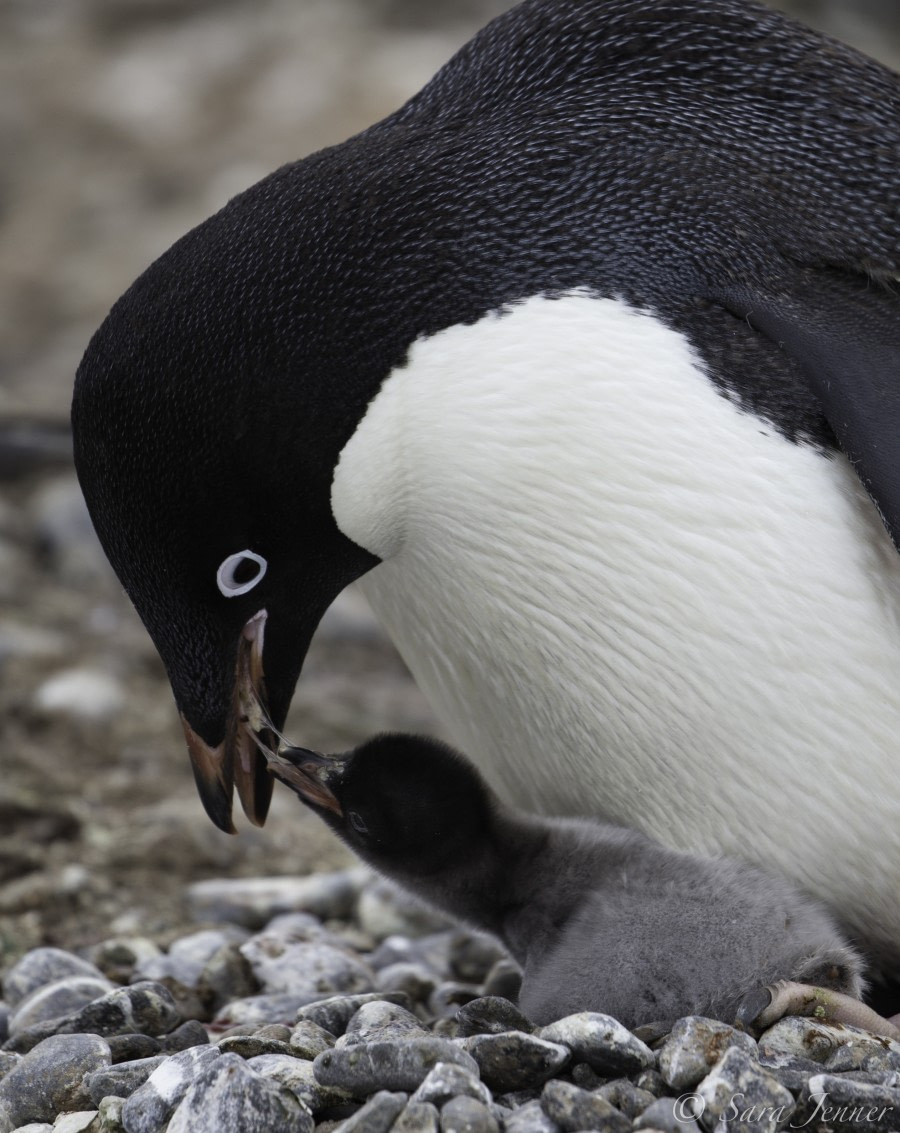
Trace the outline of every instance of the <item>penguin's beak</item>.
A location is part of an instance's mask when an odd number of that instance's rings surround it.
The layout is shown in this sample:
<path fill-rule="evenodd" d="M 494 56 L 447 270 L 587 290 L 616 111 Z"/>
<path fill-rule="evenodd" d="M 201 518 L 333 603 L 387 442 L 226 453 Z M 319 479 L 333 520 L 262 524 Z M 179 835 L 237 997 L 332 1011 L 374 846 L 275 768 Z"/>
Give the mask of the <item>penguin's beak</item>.
<path fill-rule="evenodd" d="M 268 773 L 264 753 L 274 752 L 278 744 L 278 737 L 269 719 L 263 667 L 263 644 L 267 612 L 262 609 L 245 624 L 239 641 L 232 704 L 224 741 L 214 747 L 209 746 L 193 729 L 182 712 L 181 719 L 200 798 L 210 818 L 223 832 L 236 833 L 231 817 L 233 792 L 235 784 L 244 812 L 253 824 L 263 826 L 267 815 L 273 788 L 273 779 Z"/>
<path fill-rule="evenodd" d="M 315 809 L 327 811 L 339 818 L 343 818 L 343 809 L 335 792 L 339 787 L 347 762 L 347 756 L 328 756 L 308 749 L 293 747 L 287 747 L 267 755 L 270 771 L 293 790 L 306 803 Z"/>

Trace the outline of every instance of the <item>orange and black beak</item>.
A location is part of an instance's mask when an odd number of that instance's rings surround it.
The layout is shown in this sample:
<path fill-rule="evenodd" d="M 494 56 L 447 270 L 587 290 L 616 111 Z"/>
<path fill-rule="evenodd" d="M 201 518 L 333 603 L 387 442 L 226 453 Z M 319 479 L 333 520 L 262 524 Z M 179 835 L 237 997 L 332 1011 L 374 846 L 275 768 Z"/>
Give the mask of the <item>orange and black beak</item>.
<path fill-rule="evenodd" d="M 233 794 L 235 785 L 244 811 L 254 825 L 263 826 L 267 815 L 273 788 L 273 780 L 267 769 L 267 759 L 263 753 L 276 751 L 280 739 L 269 718 L 263 666 L 263 646 L 267 613 L 263 609 L 246 622 L 238 646 L 231 708 L 224 740 L 213 748 L 196 733 L 183 713 L 181 717 L 194 774 L 201 800 L 210 818 L 222 831 L 235 833 L 231 815 Z"/>

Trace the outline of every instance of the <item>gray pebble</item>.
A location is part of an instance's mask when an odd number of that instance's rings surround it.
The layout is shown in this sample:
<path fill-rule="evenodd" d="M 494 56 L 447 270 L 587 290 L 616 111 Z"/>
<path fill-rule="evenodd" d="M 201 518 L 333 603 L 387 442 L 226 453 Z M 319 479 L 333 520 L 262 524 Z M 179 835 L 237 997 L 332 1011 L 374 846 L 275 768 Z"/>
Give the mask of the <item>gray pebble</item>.
<path fill-rule="evenodd" d="M 285 1133 L 313 1133 L 315 1123 L 311 1112 L 292 1092 L 275 1081 L 256 1074 L 241 1057 L 233 1054 L 223 1054 L 199 1072 L 175 1110 L 167 1128 L 167 1133 L 220 1133 L 227 1130 L 238 1130 L 242 1133 L 270 1133 L 273 1129 Z"/>
<path fill-rule="evenodd" d="M 0 1082 L 0 1133 L 5 1133 L 29 1122 L 51 1120 L 60 1112 L 84 1108 L 90 1104 L 90 1097 L 81 1085 L 84 1075 L 110 1064 L 109 1048 L 102 1038 L 87 1034 L 51 1036 L 35 1046 Z"/>
<path fill-rule="evenodd" d="M 68 1016 L 87 1004 L 113 990 L 113 984 L 104 977 L 97 975 L 71 975 L 43 985 L 35 989 L 23 998 L 12 1013 L 9 1022 L 9 1035 L 14 1036 L 40 1023 Z"/>
<path fill-rule="evenodd" d="M 162 955 L 161 949 L 152 940 L 144 937 L 125 936 L 109 938 L 92 947 L 89 952 L 89 958 L 105 976 L 121 984 L 129 983 L 140 963 Z"/>
<path fill-rule="evenodd" d="M 267 948 L 260 948 L 258 937 L 240 948 L 265 994 L 286 994 L 302 997 L 306 1003 L 337 993 L 358 993 L 371 991 L 374 985 L 374 972 L 360 960 L 346 951 L 318 942 L 286 942 L 277 937 L 267 937 Z"/>
<path fill-rule="evenodd" d="M 456 1015 L 460 1036 L 465 1037 L 477 1034 L 497 1034 L 514 1030 L 526 1033 L 533 1033 L 537 1028 L 511 1001 L 495 996 L 485 996 L 473 1000 L 461 1007 Z"/>
<path fill-rule="evenodd" d="M 444 1017 L 435 1019 L 431 1025 L 431 1032 L 438 1036 L 449 1039 L 455 1039 L 459 1037 L 458 1026 L 455 1017 Z"/>
<path fill-rule="evenodd" d="M 488 1088 L 469 1070 L 454 1063 L 438 1062 L 412 1095 L 411 1101 L 426 1103 L 431 1103 L 440 1108 L 451 1098 L 457 1096 L 469 1096 L 489 1105 L 493 1100 Z"/>
<path fill-rule="evenodd" d="M 859 1070 L 870 1056 L 872 1052 L 859 1045 L 854 1045 L 850 1043 L 846 1043 L 831 1052 L 822 1064 L 822 1069 L 829 1073 L 839 1073 Z"/>
<path fill-rule="evenodd" d="M 428 997 L 437 985 L 438 981 L 434 974 L 423 964 L 410 962 L 397 962 L 386 966 L 375 973 L 375 987 L 380 990 L 405 992 L 414 1001 L 427 1001 Z"/>
<path fill-rule="evenodd" d="M 98 1133 L 125 1133 L 125 1128 L 122 1122 L 122 1115 L 125 1099 L 113 1096 L 108 1096 L 101 1101 L 98 1108 L 99 1120 L 99 1128 Z"/>
<path fill-rule="evenodd" d="M 821 1023 L 811 1018 L 791 1016 L 780 1020 L 762 1034 L 758 1041 L 759 1055 L 763 1057 L 782 1055 L 809 1060 L 821 1064 L 848 1039 L 850 1029 Z"/>
<path fill-rule="evenodd" d="M 93 1001 L 74 1014 L 67 1017 L 58 1029 L 60 1033 L 90 1033 L 104 1036 L 127 1033 L 139 1033 L 154 1036 L 167 1033 L 182 1021 L 170 992 L 163 985 L 147 981 L 117 989 Z"/>
<path fill-rule="evenodd" d="M 8 1038 L 9 1030 L 10 1007 L 0 999 L 0 1045 Z"/>
<path fill-rule="evenodd" d="M 147 1080 L 156 1068 L 165 1062 L 168 1056 L 163 1054 L 98 1069 L 84 1076 L 84 1086 L 93 1104 L 98 1105 L 107 1096 L 128 1097 Z"/>
<path fill-rule="evenodd" d="M 396 1119 L 404 1109 L 407 1099 L 406 1093 L 383 1090 L 377 1092 L 353 1115 L 338 1126 L 334 1133 L 388 1133 L 392 1128 Z"/>
<path fill-rule="evenodd" d="M 787 1088 L 793 1093 L 797 1094 L 804 1090 L 810 1076 L 820 1072 L 822 1068 L 820 1064 L 807 1059 L 799 1059 L 786 1055 L 760 1057 L 760 1066 L 769 1071 Z"/>
<path fill-rule="evenodd" d="M 283 1055 L 262 1055 L 248 1059 L 248 1065 L 257 1073 L 264 1077 L 273 1079 L 286 1087 L 316 1115 L 325 1110 L 343 1105 L 353 1100 L 353 1095 L 344 1090 L 320 1084 L 315 1078 L 312 1062 Z"/>
<path fill-rule="evenodd" d="M 292 1031 L 289 1026 L 282 1024 L 267 1024 L 254 1032 L 255 1037 L 262 1039 L 270 1039 L 286 1043 L 290 1042 Z"/>
<path fill-rule="evenodd" d="M 145 1083 L 132 1093 L 126 1101 L 122 1113 L 122 1123 L 127 1133 L 160 1133 L 165 1127 L 176 1107 L 185 1095 L 196 1075 L 222 1056 L 217 1047 L 207 1045 L 194 1047 L 171 1056 L 152 1073 Z"/>
<path fill-rule="evenodd" d="M 449 952 L 455 932 L 447 929 L 413 938 L 403 934 L 393 934 L 385 938 L 366 958 L 374 970 L 379 970 L 391 964 L 402 962 L 420 964 L 441 978 L 446 978 L 449 974 Z"/>
<path fill-rule="evenodd" d="M 539 1099 L 534 1099 L 513 1110 L 512 1114 L 505 1118 L 503 1128 L 505 1133 L 560 1133 L 560 1126 L 546 1114 Z"/>
<path fill-rule="evenodd" d="M 235 1035 L 220 1039 L 217 1044 L 222 1053 L 234 1053 L 245 1059 L 259 1056 L 265 1054 L 278 1054 L 293 1057 L 298 1056 L 289 1043 L 273 1039 L 262 1038 L 257 1034 L 253 1035 Z"/>
<path fill-rule="evenodd" d="M 900 1043 L 851 1026 L 844 1026 L 838 1029 L 842 1032 L 843 1040 L 840 1046 L 833 1050 L 823 1062 L 823 1068 L 831 1072 L 836 1072 L 856 1070 L 870 1065 L 882 1069 L 900 1069 Z"/>
<path fill-rule="evenodd" d="M 684 1095 L 678 1098 L 665 1097 L 654 1100 L 633 1124 L 635 1129 L 647 1129 L 667 1133 L 701 1133 L 701 1126 L 696 1119 L 703 1106 L 690 1095 Z"/>
<path fill-rule="evenodd" d="M 368 871 L 356 868 L 300 878 L 279 877 L 252 879 L 233 879 L 202 881 L 188 887 L 187 895 L 189 907 L 195 920 L 227 921 L 254 929 L 262 928 L 280 914 L 304 911 L 323 919 L 346 919 L 353 913 L 362 884 L 369 878 Z"/>
<path fill-rule="evenodd" d="M 139 962 L 135 973 L 142 978 L 161 982 L 169 989 L 181 1014 L 187 1018 L 210 1019 L 217 1009 L 232 999 L 256 994 L 259 990 L 248 963 L 237 947 L 247 936 L 237 929 L 200 931 L 176 940 L 167 953 L 149 957 Z"/>
<path fill-rule="evenodd" d="M 457 932 L 451 939 L 448 958 L 452 973 L 458 979 L 464 982 L 482 984 L 498 960 L 509 958 L 507 952 L 496 939 L 483 933 L 469 932 Z"/>
<path fill-rule="evenodd" d="M 406 1091 L 415 1090 L 439 1061 L 457 1063 L 477 1074 L 477 1064 L 471 1057 L 449 1040 L 427 1037 L 399 1042 L 381 1042 L 326 1051 L 316 1057 L 313 1066 L 317 1080 L 324 1085 L 334 1085 L 346 1089 L 361 1098 L 380 1088 Z"/>
<path fill-rule="evenodd" d="M 323 1028 L 309 1020 L 300 1020 L 290 1033 L 289 1042 L 292 1049 L 292 1054 L 296 1057 L 312 1060 L 319 1054 L 335 1045 L 335 1037 Z"/>
<path fill-rule="evenodd" d="M 30 1051 L 41 1042 L 57 1033 L 60 1029 L 59 1020 L 54 1019 L 45 1021 L 23 1029 L 8 1039 L 4 1044 L 4 1050 L 17 1053 L 24 1054 Z"/>
<path fill-rule="evenodd" d="M 562 1044 L 572 1051 L 577 1060 L 586 1062 L 600 1074 L 616 1075 L 637 1073 L 656 1064 L 655 1054 L 616 1019 L 601 1013 L 583 1012 L 568 1016 L 540 1029 L 536 1035 L 549 1042 Z"/>
<path fill-rule="evenodd" d="M 437 1108 L 432 1104 L 411 1100 L 391 1128 L 391 1133 L 439 1133 L 440 1127 L 440 1117 Z"/>
<path fill-rule="evenodd" d="M 484 995 L 502 997 L 514 1002 L 518 1000 L 522 979 L 522 972 L 518 965 L 511 959 L 502 959 L 495 964 L 486 978 L 482 989 Z"/>
<path fill-rule="evenodd" d="M 145 1035 L 128 1033 L 123 1035 L 109 1036 L 107 1039 L 113 1063 L 123 1063 L 151 1057 L 163 1052 L 159 1039 Z"/>
<path fill-rule="evenodd" d="M 813 1127 L 824 1127 L 838 1131 L 863 1130 L 869 1133 L 894 1133 L 900 1126 L 900 1090 L 859 1082 L 828 1074 L 822 1074 L 812 1077 L 808 1084 L 808 1096 L 805 1100 L 805 1120 Z"/>
<path fill-rule="evenodd" d="M 720 1061 L 695 1089 L 703 1104 L 702 1124 L 711 1130 L 720 1119 L 725 1127 L 753 1122 L 753 1128 L 762 1133 L 773 1133 L 787 1123 L 796 1108 L 792 1094 L 746 1050 L 735 1046 L 728 1049 Z"/>
<path fill-rule="evenodd" d="M 564 1131 L 599 1130 L 610 1133 L 629 1133 L 632 1123 L 608 1101 L 597 1094 L 586 1091 L 573 1084 L 562 1081 L 550 1081 L 544 1087 L 540 1103 L 546 1115 Z"/>
<path fill-rule="evenodd" d="M 437 1017 L 455 1017 L 460 1007 L 480 997 L 482 991 L 477 985 L 461 983 L 457 981 L 445 981 L 438 984 L 428 997 L 427 1005 L 431 1014 Z"/>
<path fill-rule="evenodd" d="M 863 1082 L 868 1084 L 882 1086 L 894 1089 L 900 1089 L 900 1071 L 864 1071 L 860 1070 L 841 1074 L 842 1080 Z"/>
<path fill-rule="evenodd" d="M 24 1055 L 10 1051 L 0 1051 L 0 1081 L 11 1071 L 16 1067 Z"/>
<path fill-rule="evenodd" d="M 678 1092 L 691 1088 L 699 1082 L 720 1059 L 730 1046 L 739 1046 L 755 1056 L 757 1049 L 755 1041 L 749 1035 L 734 1028 L 725 1023 L 699 1016 L 690 1016 L 678 1020 L 659 1052 L 659 1070 L 669 1087 Z"/>
<path fill-rule="evenodd" d="M 325 927 L 319 918 L 305 912 L 281 913 L 270 920 L 262 930 L 252 935 L 244 942 L 246 955 L 252 960 L 257 956 L 263 958 L 275 954 L 291 943 L 306 942 L 320 942 L 340 947 L 340 937 Z"/>
<path fill-rule="evenodd" d="M 163 1051 L 170 1053 L 176 1053 L 189 1048 L 208 1044 L 210 1040 L 207 1031 L 199 1021 L 190 1019 L 165 1035 L 160 1037 L 160 1041 Z"/>
<path fill-rule="evenodd" d="M 209 958 L 197 980 L 196 989 L 204 1014 L 195 1018 L 210 1018 L 230 1000 L 254 994 L 260 990 L 250 965 L 235 942 L 222 944 Z M 188 1015 L 183 1009 L 182 1014 Z"/>
<path fill-rule="evenodd" d="M 442 1107 L 440 1115 L 440 1133 L 499 1133 L 499 1125 L 487 1104 L 470 1096 L 463 1095 L 451 1099 Z"/>
<path fill-rule="evenodd" d="M 574 1083 L 584 1089 L 591 1090 L 597 1089 L 609 1081 L 608 1076 L 601 1076 L 586 1063 L 576 1063 L 569 1067 L 568 1073 Z"/>
<path fill-rule="evenodd" d="M 406 1038 L 423 1037 L 429 1034 L 415 1015 L 400 1005 L 382 1000 L 375 1000 L 360 1006 L 347 1025 L 344 1034 L 336 1043 L 337 1048 L 369 1042 L 402 1040 Z"/>
<path fill-rule="evenodd" d="M 394 935 L 404 935 L 416 937 L 447 928 L 452 924 L 448 918 L 418 903 L 397 885 L 377 876 L 360 893 L 357 908 L 357 918 L 360 929 L 378 940 Z"/>
<path fill-rule="evenodd" d="M 310 1002 L 305 994 L 265 994 L 234 1000 L 223 1006 L 212 1021 L 211 1028 L 220 1032 L 236 1026 L 263 1025 L 270 1022 L 280 1022 L 290 1025 L 297 1018 L 299 1011 Z"/>
<path fill-rule="evenodd" d="M 495 1035 L 476 1035 L 459 1041 L 461 1047 L 475 1059 L 482 1079 L 491 1089 L 500 1092 L 508 1092 L 542 1083 L 560 1070 L 571 1058 L 568 1047 L 521 1032 L 513 1031 Z"/>
<path fill-rule="evenodd" d="M 92 964 L 70 953 L 51 947 L 41 947 L 27 952 L 5 975 L 3 981 L 4 1001 L 13 1009 L 29 994 L 46 984 L 70 977 L 85 976 L 103 980 L 103 974 Z"/>
<path fill-rule="evenodd" d="M 865 1071 L 900 1073 L 900 1053 L 892 1049 L 885 1049 L 880 1051 L 872 1052 L 863 1060 L 861 1068 Z"/>
<path fill-rule="evenodd" d="M 600 1086 L 596 1091 L 598 1095 L 606 1099 L 617 1109 L 631 1119 L 636 1118 L 656 1100 L 655 1095 L 645 1090 L 640 1089 L 627 1079 L 622 1078 L 612 1081 Z"/>
<path fill-rule="evenodd" d="M 521 1107 L 535 1100 L 539 1101 L 542 1087 L 536 1087 L 511 1092 L 495 1097 L 495 1104 L 501 1105 L 511 1111 L 515 1111 Z"/>
<path fill-rule="evenodd" d="M 147 956 L 139 961 L 136 968 L 136 974 L 143 979 L 156 980 L 171 978 L 187 986 L 195 987 L 206 965 L 214 954 L 225 945 L 246 942 L 247 936 L 238 929 L 206 929 L 174 940 L 167 952 Z"/>
<path fill-rule="evenodd" d="M 50 1124 L 42 1122 L 29 1122 L 28 1124 L 18 1127 L 13 1133 L 54 1133 L 54 1126 Z"/>
<path fill-rule="evenodd" d="M 383 994 L 379 993 L 366 993 L 361 995 L 331 996 L 303 1006 L 296 1012 L 297 1022 L 307 1020 L 313 1022 L 334 1036 L 339 1036 L 343 1034 L 350 1020 L 364 1003 L 379 1001 L 385 1001 L 397 1003 L 409 1009 L 410 1000 L 402 993 Z"/>
<path fill-rule="evenodd" d="M 667 1093 L 668 1088 L 666 1083 L 657 1069 L 653 1068 L 644 1071 L 633 1077 L 634 1084 L 642 1090 L 644 1090 L 656 1097 L 660 1097 Z"/>
<path fill-rule="evenodd" d="M 657 1050 L 670 1032 L 672 1026 L 670 1022 L 651 1021 L 631 1028 L 633 1034 L 653 1050 Z"/>

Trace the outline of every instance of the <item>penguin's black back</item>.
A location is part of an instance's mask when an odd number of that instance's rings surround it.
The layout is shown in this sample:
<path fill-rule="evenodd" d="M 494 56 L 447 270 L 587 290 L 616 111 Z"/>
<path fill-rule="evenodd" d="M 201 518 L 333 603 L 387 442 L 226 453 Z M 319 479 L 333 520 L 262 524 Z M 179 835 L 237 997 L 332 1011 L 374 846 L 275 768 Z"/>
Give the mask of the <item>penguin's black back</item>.
<path fill-rule="evenodd" d="M 841 308 L 846 284 L 866 293 L 872 324 L 897 316 L 893 297 L 877 288 L 897 273 L 900 244 L 895 187 L 900 173 L 900 89 L 896 76 L 873 61 L 750 0 L 528 0 L 490 23 L 399 111 L 357 136 L 271 174 L 173 246 L 121 299 L 114 324 L 99 331 L 91 361 L 107 349 L 126 359 L 115 371 L 133 376 L 160 346 L 171 371 L 198 375 L 173 397 L 198 412 L 203 372 L 212 356 L 236 403 L 265 405 L 266 426 L 295 410 L 290 385 L 300 385 L 314 440 L 305 469 L 314 482 L 345 443 L 371 395 L 417 337 L 478 318 L 526 296 L 581 287 L 648 307 L 691 337 L 722 387 L 785 432 L 831 445 L 831 433 L 793 358 L 744 322 L 756 288 L 793 302 L 805 284 L 834 291 L 833 305 Z M 164 322 L 168 333 L 158 345 L 149 340 L 146 329 Z M 99 366 L 84 366 L 83 383 L 98 379 Z"/>

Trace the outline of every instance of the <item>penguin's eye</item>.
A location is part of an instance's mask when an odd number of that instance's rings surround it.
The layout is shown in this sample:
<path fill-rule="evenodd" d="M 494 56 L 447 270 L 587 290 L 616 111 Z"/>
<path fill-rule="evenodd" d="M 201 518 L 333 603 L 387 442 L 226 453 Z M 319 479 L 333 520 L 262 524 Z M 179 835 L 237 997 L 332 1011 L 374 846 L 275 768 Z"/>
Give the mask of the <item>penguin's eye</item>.
<path fill-rule="evenodd" d="M 219 590 L 226 597 L 234 597 L 250 591 L 266 575 L 267 563 L 263 557 L 249 550 L 243 551 L 230 555 L 221 563 L 217 571 L 216 579 Z"/>
<path fill-rule="evenodd" d="M 369 833 L 368 828 L 365 822 L 358 812 L 354 811 L 348 811 L 348 818 L 352 827 L 359 833 L 365 835 Z"/>

